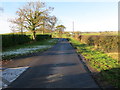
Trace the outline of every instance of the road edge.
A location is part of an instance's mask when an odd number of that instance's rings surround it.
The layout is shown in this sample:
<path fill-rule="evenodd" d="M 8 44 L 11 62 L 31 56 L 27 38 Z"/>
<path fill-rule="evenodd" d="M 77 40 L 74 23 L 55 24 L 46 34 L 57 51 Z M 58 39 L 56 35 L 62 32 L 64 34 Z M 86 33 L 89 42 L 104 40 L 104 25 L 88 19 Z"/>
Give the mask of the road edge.
<path fill-rule="evenodd" d="M 105 90 L 103 88 L 99 83 L 94 76 L 92 71 L 88 66 L 84 59 L 84 57 L 80 54 L 76 52 L 76 49 L 71 42 L 70 43 L 68 39 L 67 39 L 71 46 L 75 49 L 75 53 L 76 53 L 79 59 L 82 63 L 85 69 L 93 79 L 98 86 L 101 90 Z"/>

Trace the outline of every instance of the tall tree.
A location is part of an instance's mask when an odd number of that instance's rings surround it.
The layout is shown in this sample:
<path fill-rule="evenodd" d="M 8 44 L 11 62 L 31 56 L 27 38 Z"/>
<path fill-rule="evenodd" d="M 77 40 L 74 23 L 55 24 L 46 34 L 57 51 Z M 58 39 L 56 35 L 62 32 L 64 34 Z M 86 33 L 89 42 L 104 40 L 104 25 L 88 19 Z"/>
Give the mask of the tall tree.
<path fill-rule="evenodd" d="M 33 34 L 33 40 L 37 39 L 36 38 L 36 30 L 41 27 L 42 24 L 43 26 L 43 22 L 46 17 L 47 15 L 48 17 L 48 13 L 49 14 L 51 10 L 52 10 L 54 9 L 50 7 L 48 8 L 47 9 L 45 3 L 41 2 L 28 2 L 26 5 L 21 8 L 18 8 L 20 9 L 16 12 L 18 16 L 18 19 L 17 17 L 14 21 L 13 19 L 14 23 L 15 23 L 24 28 L 27 30 L 31 31 Z"/>
<path fill-rule="evenodd" d="M 59 37 L 62 37 L 63 32 L 64 34 L 64 29 L 65 29 L 67 28 L 63 25 L 58 25 L 57 27 L 56 25 L 56 30 L 59 34 Z"/>
<path fill-rule="evenodd" d="M 11 22 L 15 24 L 15 27 L 14 24 L 11 28 L 12 31 L 13 28 L 14 26 L 14 30 L 18 32 L 22 32 L 20 33 L 23 34 L 23 28 L 24 30 L 23 23 L 24 25 L 24 20 L 22 16 L 19 17 L 12 20 L 8 20 Z"/>
<path fill-rule="evenodd" d="M 62 34 L 66 28 L 64 25 L 58 25 L 57 27 L 56 25 L 56 29 L 60 35 L 61 34 Z"/>

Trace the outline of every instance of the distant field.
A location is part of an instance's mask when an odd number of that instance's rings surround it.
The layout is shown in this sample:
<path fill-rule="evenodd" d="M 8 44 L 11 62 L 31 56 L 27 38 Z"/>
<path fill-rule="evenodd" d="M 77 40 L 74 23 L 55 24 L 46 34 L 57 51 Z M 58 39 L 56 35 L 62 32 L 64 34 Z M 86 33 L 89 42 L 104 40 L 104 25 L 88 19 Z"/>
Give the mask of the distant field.
<path fill-rule="evenodd" d="M 80 35 L 120 35 L 120 33 L 117 31 L 110 31 L 106 32 L 80 32 Z M 24 34 L 29 35 L 33 34 L 31 33 L 33 32 L 24 32 Z M 38 31 L 37 30 L 36 34 L 43 34 L 42 32 Z M 45 32 L 44 34 L 50 34 L 52 33 L 47 33 Z M 18 33 L 14 33 L 17 34 L 22 34 L 20 32 Z M 14 34 L 12 33 L 5 33 L 8 34 Z M 73 32 L 68 32 L 71 33 Z M 2 35 L 1 33 L 0 35 Z M 66 31 L 65 30 L 65 32 L 66 32 Z M 54 35 L 54 32 L 53 33 Z"/>
<path fill-rule="evenodd" d="M 100 35 L 100 33 L 81 33 L 81 35 Z"/>
<path fill-rule="evenodd" d="M 80 34 L 82 35 L 118 35 L 118 31 L 115 31 L 111 32 L 84 32 Z M 120 35 L 120 34 L 119 33 L 119 35 Z"/>

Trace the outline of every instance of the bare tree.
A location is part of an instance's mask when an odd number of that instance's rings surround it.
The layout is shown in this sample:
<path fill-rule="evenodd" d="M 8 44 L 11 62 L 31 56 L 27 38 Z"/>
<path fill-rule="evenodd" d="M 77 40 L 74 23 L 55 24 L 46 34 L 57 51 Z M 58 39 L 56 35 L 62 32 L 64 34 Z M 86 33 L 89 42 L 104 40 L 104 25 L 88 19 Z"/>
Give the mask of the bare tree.
<path fill-rule="evenodd" d="M 16 30 L 15 26 L 10 26 L 11 31 L 14 35 L 16 32 Z"/>
<path fill-rule="evenodd" d="M 53 33 L 51 32 L 55 30 L 55 26 L 57 22 L 57 18 L 54 16 L 46 16 L 46 17 L 43 21 L 43 27 L 42 25 L 43 32 L 44 34 L 45 30 L 50 30 L 47 32 Z"/>
<path fill-rule="evenodd" d="M 19 25 L 20 27 L 21 25 L 21 31 L 23 27 L 24 28 L 27 30 L 31 31 L 33 34 L 33 40 L 37 39 L 36 38 L 36 30 L 41 27 L 42 24 L 43 26 L 43 23 L 42 23 L 46 17 L 47 15 L 48 17 L 48 13 L 49 14 L 51 10 L 52 10 L 54 9 L 50 7 L 48 8 L 44 8 L 46 7 L 45 3 L 41 2 L 28 2 L 26 5 L 21 8 L 18 8 L 20 9 L 16 12 L 18 16 L 19 17 L 12 21 L 15 23 Z"/>
<path fill-rule="evenodd" d="M 24 20 L 22 16 L 19 16 L 19 17 L 12 20 L 10 19 L 9 21 L 15 24 L 16 27 L 15 27 L 17 31 L 21 32 L 22 35 L 23 33 L 23 28 L 24 30 L 23 23 L 24 25 Z"/>
<path fill-rule="evenodd" d="M 50 29 L 51 27 L 51 32 L 55 30 L 55 26 L 58 20 L 55 16 L 50 16 L 52 17 L 49 17 Z"/>

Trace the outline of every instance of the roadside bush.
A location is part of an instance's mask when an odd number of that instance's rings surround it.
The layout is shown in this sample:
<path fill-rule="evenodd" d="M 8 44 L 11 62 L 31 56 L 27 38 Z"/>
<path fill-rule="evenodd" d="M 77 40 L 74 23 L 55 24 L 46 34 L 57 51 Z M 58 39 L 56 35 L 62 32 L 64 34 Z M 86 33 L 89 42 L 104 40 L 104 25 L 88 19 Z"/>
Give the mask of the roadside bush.
<path fill-rule="evenodd" d="M 120 65 L 118 60 L 114 59 L 113 59 L 106 54 L 102 52 L 97 50 L 93 50 L 93 48 L 92 50 L 93 46 L 90 46 L 86 44 L 81 43 L 75 39 L 73 38 L 69 39 L 69 40 L 72 44 L 73 46 L 77 48 L 77 52 L 82 55 L 85 59 L 84 58 L 86 64 L 87 63 L 90 67 L 99 72 L 100 73 L 96 74 L 97 78 L 95 79 L 99 80 L 108 82 L 104 84 L 110 83 L 108 84 L 117 88 L 119 88 L 120 86 L 120 80 L 117 78 L 120 78 Z M 111 38 L 111 36 L 109 37 L 102 37 L 100 40 L 100 37 L 96 36 L 96 38 L 94 37 L 95 38 L 91 37 L 91 39 L 92 39 L 96 42 L 102 42 L 100 41 L 101 39 L 104 44 L 104 38 L 109 39 L 107 38 Z M 115 40 L 118 37 L 114 36 L 116 37 L 113 36 L 111 40 L 105 41 L 107 42 Z M 99 79 L 98 77 L 99 74 Z M 104 48 L 104 45 L 103 46 Z"/>
<path fill-rule="evenodd" d="M 24 35 L 14 34 L 16 35 L 12 34 L 8 34 L 10 35 L 2 35 L 2 48 L 6 48 L 12 46 L 18 45 L 30 42 L 31 41 L 30 36 L 31 35 Z"/>
<path fill-rule="evenodd" d="M 36 40 L 39 41 L 49 39 L 51 38 L 51 35 L 36 35 Z"/>
<path fill-rule="evenodd" d="M 120 36 L 115 35 L 117 36 L 113 36 L 101 35 L 80 35 L 78 38 L 81 42 L 89 45 L 94 45 L 96 49 L 99 49 L 105 52 L 118 52 L 118 43 L 119 45 L 118 41 L 118 37 Z"/>
<path fill-rule="evenodd" d="M 3 50 L 5 48 L 11 47 L 17 45 L 25 44 L 26 43 L 30 43 L 28 42 L 32 41 L 31 35 L 27 35 L 13 34 L 4 34 L 6 35 L 1 35 L 2 37 L 2 46 Z M 39 41 L 51 38 L 51 35 L 36 35 L 36 40 Z"/>

